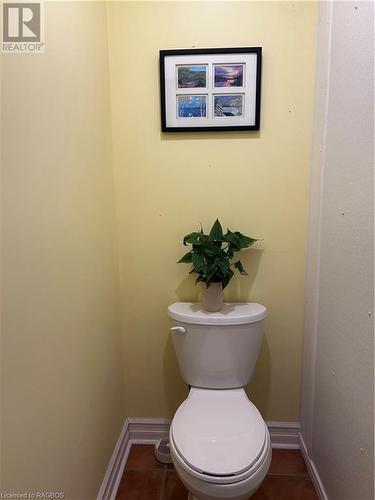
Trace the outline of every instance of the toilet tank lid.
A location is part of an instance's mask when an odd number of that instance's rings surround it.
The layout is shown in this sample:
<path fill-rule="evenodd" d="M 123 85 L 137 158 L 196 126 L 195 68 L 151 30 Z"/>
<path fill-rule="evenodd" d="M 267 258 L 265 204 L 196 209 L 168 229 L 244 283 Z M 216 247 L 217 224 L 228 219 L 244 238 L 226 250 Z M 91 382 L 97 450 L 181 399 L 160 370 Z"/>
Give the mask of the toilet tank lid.
<path fill-rule="evenodd" d="M 176 302 L 168 307 L 168 313 L 169 317 L 175 320 L 189 324 L 212 325 L 234 325 L 251 323 L 263 320 L 267 314 L 267 309 L 263 305 L 256 303 L 225 303 L 220 312 L 209 312 L 202 309 L 201 303 L 197 302 Z"/>

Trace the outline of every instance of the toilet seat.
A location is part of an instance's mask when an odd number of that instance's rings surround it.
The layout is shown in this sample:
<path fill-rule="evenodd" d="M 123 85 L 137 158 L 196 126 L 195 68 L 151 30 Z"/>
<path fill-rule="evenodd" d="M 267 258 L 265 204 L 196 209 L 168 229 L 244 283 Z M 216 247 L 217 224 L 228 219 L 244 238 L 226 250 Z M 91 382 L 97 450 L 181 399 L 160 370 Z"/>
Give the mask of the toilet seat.
<path fill-rule="evenodd" d="M 172 422 L 170 433 L 171 442 L 178 455 L 176 458 L 197 477 L 203 478 L 207 481 L 219 483 L 232 483 L 243 480 L 251 475 L 262 463 L 263 457 L 269 446 L 269 437 L 267 428 L 259 412 L 247 397 L 243 389 L 218 390 L 191 388 L 188 398 L 179 407 Z"/>

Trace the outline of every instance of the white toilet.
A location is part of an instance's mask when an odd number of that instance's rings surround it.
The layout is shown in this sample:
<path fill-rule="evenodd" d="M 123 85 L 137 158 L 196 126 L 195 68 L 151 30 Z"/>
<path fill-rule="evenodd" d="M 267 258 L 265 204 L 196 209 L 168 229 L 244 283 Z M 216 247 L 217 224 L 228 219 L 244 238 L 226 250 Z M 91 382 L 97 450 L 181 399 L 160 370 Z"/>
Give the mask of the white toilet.
<path fill-rule="evenodd" d="M 258 488 L 266 475 L 271 461 L 271 448 L 268 430 L 258 410 L 248 398 L 243 388 L 250 380 L 256 363 L 263 335 L 263 326 L 267 308 L 257 303 L 227 303 L 220 312 L 210 313 L 201 309 L 200 303 L 179 303 L 169 305 L 168 312 L 172 322 L 171 333 L 181 373 L 185 381 L 191 387 L 188 397 L 179 407 L 172 421 L 170 432 L 170 449 L 175 468 L 181 480 L 189 491 L 189 500 L 240 500 L 249 498 Z"/>

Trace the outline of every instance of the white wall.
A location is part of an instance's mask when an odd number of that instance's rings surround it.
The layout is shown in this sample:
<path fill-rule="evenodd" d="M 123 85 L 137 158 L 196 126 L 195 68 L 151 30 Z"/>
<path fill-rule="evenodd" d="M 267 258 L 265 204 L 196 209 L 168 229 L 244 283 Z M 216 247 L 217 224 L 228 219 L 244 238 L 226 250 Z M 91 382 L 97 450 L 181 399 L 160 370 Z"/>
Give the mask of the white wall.
<path fill-rule="evenodd" d="M 320 11 L 315 129 L 312 160 L 312 186 L 310 198 L 310 231 L 306 285 L 305 346 L 302 409 L 302 434 L 329 500 L 373 500 L 373 477 L 374 371 L 373 309 L 374 303 L 373 247 L 374 243 L 373 218 L 374 105 L 373 56 L 373 2 L 334 2 L 321 4 Z"/>

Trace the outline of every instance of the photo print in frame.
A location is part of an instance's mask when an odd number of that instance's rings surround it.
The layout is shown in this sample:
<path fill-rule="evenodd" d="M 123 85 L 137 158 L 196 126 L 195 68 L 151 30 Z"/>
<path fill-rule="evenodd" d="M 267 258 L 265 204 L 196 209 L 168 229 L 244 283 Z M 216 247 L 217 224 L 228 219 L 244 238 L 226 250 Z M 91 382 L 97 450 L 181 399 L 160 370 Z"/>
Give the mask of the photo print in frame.
<path fill-rule="evenodd" d="M 219 48 L 160 50 L 160 83 L 162 132 L 224 131 L 239 130 L 255 131 L 260 129 L 261 62 L 262 54 L 262 47 L 245 47 L 243 48 Z"/>

